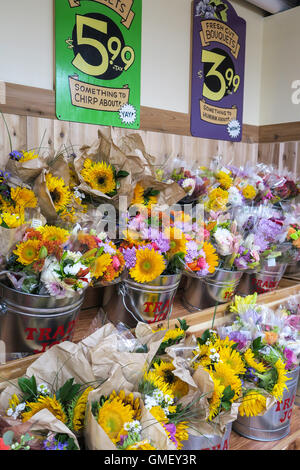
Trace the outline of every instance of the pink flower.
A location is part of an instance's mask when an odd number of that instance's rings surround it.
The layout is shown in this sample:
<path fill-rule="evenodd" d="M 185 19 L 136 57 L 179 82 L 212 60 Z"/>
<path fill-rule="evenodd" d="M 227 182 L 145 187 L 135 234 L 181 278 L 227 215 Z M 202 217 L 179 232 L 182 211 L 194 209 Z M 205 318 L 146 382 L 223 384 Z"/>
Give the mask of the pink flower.
<path fill-rule="evenodd" d="M 120 267 L 121 264 L 120 261 L 117 256 L 113 256 L 112 258 L 112 262 L 113 268 L 117 271 Z"/>
<path fill-rule="evenodd" d="M 285 324 L 297 330 L 300 330 L 300 315 L 289 315 L 285 320 Z"/>

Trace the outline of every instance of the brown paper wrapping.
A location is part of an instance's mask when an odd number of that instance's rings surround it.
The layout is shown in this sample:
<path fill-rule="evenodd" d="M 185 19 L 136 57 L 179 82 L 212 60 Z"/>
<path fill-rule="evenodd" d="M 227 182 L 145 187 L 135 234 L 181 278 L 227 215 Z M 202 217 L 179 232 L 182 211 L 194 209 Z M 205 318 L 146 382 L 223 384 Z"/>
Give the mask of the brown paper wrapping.
<path fill-rule="evenodd" d="M 103 395 L 110 395 L 114 390 L 118 393 L 120 390 L 124 390 L 126 394 L 133 392 L 134 397 L 140 397 L 139 393 L 133 391 L 133 386 L 125 380 L 121 367 L 116 365 L 113 369 L 110 378 L 100 387 L 96 390 L 90 392 L 88 399 L 87 409 L 84 433 L 85 442 L 88 450 L 115 450 L 117 449 L 105 432 L 97 422 L 91 411 L 91 406 L 93 401 L 97 401 Z M 153 446 L 160 450 L 176 450 L 175 446 L 169 439 L 164 429 L 144 406 L 144 405 L 141 399 L 140 404 L 142 412 L 141 415 L 141 424 L 143 429 L 142 434 L 142 439 L 148 439 Z"/>
<path fill-rule="evenodd" d="M 0 226 L 0 269 L 4 268 L 6 262 L 5 258 L 16 244 L 21 241 L 25 230 L 29 225 L 25 224 L 21 226 L 14 229 L 8 229 Z"/>
<path fill-rule="evenodd" d="M 46 219 L 49 224 L 55 224 L 58 218 L 49 190 L 48 190 L 45 177 L 47 172 L 44 168 L 36 179 L 34 183 L 33 190 L 38 200 L 38 203 L 42 213 Z"/>
<path fill-rule="evenodd" d="M 184 189 L 180 187 L 177 182 L 173 182 L 167 183 L 158 181 L 155 177 L 151 176 L 144 176 L 139 182 L 141 186 L 145 189 L 151 188 L 159 191 L 159 195 L 157 197 L 157 206 L 171 206 L 175 204 L 186 196 Z"/>
<path fill-rule="evenodd" d="M 136 182 L 141 178 L 145 171 L 145 166 L 138 155 L 130 154 L 126 154 L 114 144 L 110 134 L 106 135 L 100 131 L 98 131 L 98 139 L 90 146 L 83 146 L 80 150 L 80 155 L 74 159 L 74 167 L 78 178 L 80 182 L 78 189 L 88 194 L 100 203 L 112 203 L 117 209 L 119 206 L 119 198 L 122 196 L 128 198 L 129 202 L 132 199 L 133 191 Z M 117 171 L 125 171 L 129 173 L 129 175 L 123 178 L 119 179 L 120 187 L 117 194 L 111 198 L 100 191 L 92 189 L 88 184 L 86 184 L 81 175 L 81 171 L 86 157 L 96 162 L 104 161 L 108 164 L 114 165 Z"/>
<path fill-rule="evenodd" d="M 24 162 L 19 162 L 14 160 L 10 158 L 7 163 L 5 170 L 9 172 L 12 176 L 17 177 L 21 182 L 26 183 L 33 182 L 35 178 L 37 178 L 42 171 L 47 168 L 48 164 L 47 163 L 47 159 L 41 156 L 38 157 L 38 158 Z"/>

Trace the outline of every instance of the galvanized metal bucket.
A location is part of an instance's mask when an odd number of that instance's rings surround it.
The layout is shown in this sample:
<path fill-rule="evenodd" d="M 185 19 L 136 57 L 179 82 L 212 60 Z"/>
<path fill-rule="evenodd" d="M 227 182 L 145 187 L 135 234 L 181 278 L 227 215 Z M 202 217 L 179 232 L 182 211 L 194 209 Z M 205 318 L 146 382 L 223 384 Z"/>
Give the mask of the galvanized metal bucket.
<path fill-rule="evenodd" d="M 221 269 L 217 269 L 214 276 L 202 279 L 198 279 L 194 277 L 188 277 L 185 289 L 182 294 L 182 301 L 185 307 L 190 311 L 196 311 L 212 307 L 219 303 L 228 303 L 234 296 L 242 275 L 242 272 L 236 271 L 230 271 Z"/>
<path fill-rule="evenodd" d="M 183 446 L 182 451 L 187 450 L 229 450 L 230 437 L 232 428 L 232 423 L 230 423 L 226 426 L 226 430 L 223 436 L 221 436 L 214 434 L 199 436 L 194 435 L 189 432 L 189 438 L 187 441 L 183 441 Z"/>
<path fill-rule="evenodd" d="M 261 271 L 252 273 L 244 273 L 237 289 L 237 294 L 243 296 L 251 295 L 256 292 L 260 294 L 274 291 L 278 287 L 279 283 L 283 276 L 286 266 L 285 264 L 279 264 L 275 266 L 265 266 Z"/>
<path fill-rule="evenodd" d="M 261 441 L 273 441 L 281 439 L 290 433 L 290 421 L 296 396 L 299 373 L 299 368 L 295 369 L 286 375 L 292 380 L 287 381 L 288 390 L 284 390 L 282 401 L 275 403 L 263 416 L 249 417 L 238 415 L 237 419 L 233 424 L 233 430 L 242 436 L 251 439 Z"/>
<path fill-rule="evenodd" d="M 292 264 L 288 264 L 284 273 L 284 277 L 291 278 L 300 279 L 300 261 L 297 262 Z"/>
<path fill-rule="evenodd" d="M 296 406 L 300 406 L 300 379 L 299 377 L 298 382 L 296 393 L 295 404 Z"/>
<path fill-rule="evenodd" d="M 181 278 L 181 274 L 176 275 L 166 275 L 160 276 L 150 283 L 145 284 L 138 283 L 129 278 L 112 287 L 114 289 L 114 293 L 107 292 L 107 297 L 108 301 L 103 300 L 103 309 L 109 321 L 115 324 L 121 322 L 131 328 L 135 327 L 138 322 L 153 323 L 163 321 L 170 316 L 172 309 L 174 300 Z"/>
<path fill-rule="evenodd" d="M 39 353 L 43 352 L 52 346 L 66 340 L 72 340 L 76 321 L 86 294 L 79 295 L 75 292 L 73 298 L 56 298 L 52 296 L 27 294 L 8 287 L 4 284 L 0 283 L 0 338 L 5 344 L 6 356 L 10 359 L 24 355 Z"/>

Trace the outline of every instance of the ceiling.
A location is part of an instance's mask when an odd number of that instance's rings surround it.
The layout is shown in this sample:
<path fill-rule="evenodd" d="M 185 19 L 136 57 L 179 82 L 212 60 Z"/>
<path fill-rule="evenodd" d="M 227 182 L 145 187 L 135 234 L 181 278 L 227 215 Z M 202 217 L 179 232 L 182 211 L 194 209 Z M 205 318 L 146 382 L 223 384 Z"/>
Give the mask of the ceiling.
<path fill-rule="evenodd" d="M 271 15 L 299 6 L 300 6 L 300 0 L 245 0 L 250 4 L 254 5 L 264 11 L 266 14 Z"/>

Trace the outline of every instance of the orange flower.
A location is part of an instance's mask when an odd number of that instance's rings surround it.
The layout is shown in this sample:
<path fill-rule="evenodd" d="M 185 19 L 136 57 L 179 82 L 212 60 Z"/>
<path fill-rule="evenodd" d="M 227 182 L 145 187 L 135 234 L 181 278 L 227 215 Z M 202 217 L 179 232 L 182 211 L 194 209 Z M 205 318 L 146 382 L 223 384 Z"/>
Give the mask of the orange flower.
<path fill-rule="evenodd" d="M 265 340 L 268 345 L 272 345 L 276 343 L 278 339 L 278 334 L 276 332 L 272 331 L 269 331 L 265 332 Z"/>

